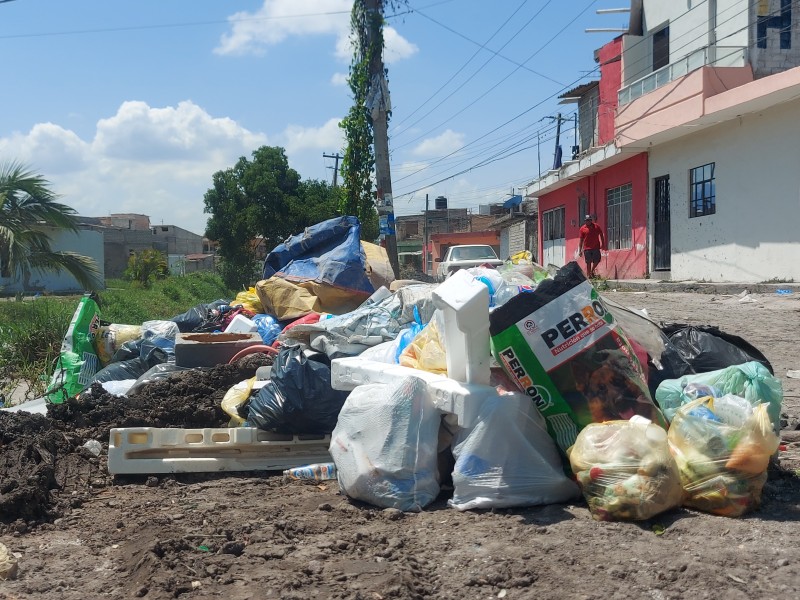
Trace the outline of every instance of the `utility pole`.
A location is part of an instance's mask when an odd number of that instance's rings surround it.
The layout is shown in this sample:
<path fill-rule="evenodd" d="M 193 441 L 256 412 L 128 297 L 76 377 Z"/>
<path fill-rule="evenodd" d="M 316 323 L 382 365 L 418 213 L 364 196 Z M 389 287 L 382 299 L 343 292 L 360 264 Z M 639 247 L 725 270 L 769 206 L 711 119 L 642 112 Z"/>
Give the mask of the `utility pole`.
<path fill-rule="evenodd" d="M 395 276 L 399 278 L 400 273 L 395 226 L 389 156 L 388 131 L 388 115 L 390 104 L 382 54 L 383 48 L 381 43 L 377 51 L 372 54 L 369 65 L 370 83 L 368 97 L 368 107 L 372 118 L 377 190 L 377 209 L 379 217 L 381 233 L 384 237 L 387 254 Z M 367 35 L 370 47 L 374 47 L 375 43 L 380 37 L 383 20 L 383 0 L 357 0 L 364 1 L 368 18 Z"/>
<path fill-rule="evenodd" d="M 545 118 L 557 121 L 555 144 L 554 162 L 552 169 L 555 170 L 559 169 L 562 165 L 562 155 L 560 145 L 561 123 L 570 120 L 564 116 L 563 118 L 561 112 L 555 117 L 550 116 Z"/>
<path fill-rule="evenodd" d="M 330 158 L 335 159 L 334 175 L 333 182 L 333 187 L 335 188 L 337 187 L 339 166 L 339 162 L 343 157 L 337 153 L 335 155 L 331 155 L 323 153 L 323 158 Z"/>
<path fill-rule="evenodd" d="M 422 268 L 424 273 L 429 276 L 428 269 L 428 241 L 429 237 L 428 233 L 428 221 L 429 201 L 429 197 L 426 192 L 425 207 L 424 219 L 423 234 L 424 239 L 423 254 L 423 264 Z"/>

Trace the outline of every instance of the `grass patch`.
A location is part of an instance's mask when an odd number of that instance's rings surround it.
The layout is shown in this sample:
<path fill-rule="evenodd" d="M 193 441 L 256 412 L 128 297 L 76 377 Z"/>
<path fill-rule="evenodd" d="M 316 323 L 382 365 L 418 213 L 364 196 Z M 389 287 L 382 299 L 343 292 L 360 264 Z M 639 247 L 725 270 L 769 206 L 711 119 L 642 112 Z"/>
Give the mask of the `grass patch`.
<path fill-rule="evenodd" d="M 44 296 L 28 301 L 16 301 L 12 299 L 0 303 L 0 392 L 5 398 L 24 381 L 28 385 L 27 398 L 32 399 L 42 396 L 48 384 L 55 359 L 59 356 L 62 341 L 81 296 Z M 148 289 L 128 281 L 108 279 L 106 290 L 99 292 L 101 319 L 115 323 L 137 325 L 150 320 L 169 319 L 199 304 L 221 299 L 234 300 L 236 293 L 226 288 L 219 276 L 209 273 L 194 273 L 181 277 L 172 277 L 156 282 Z"/>

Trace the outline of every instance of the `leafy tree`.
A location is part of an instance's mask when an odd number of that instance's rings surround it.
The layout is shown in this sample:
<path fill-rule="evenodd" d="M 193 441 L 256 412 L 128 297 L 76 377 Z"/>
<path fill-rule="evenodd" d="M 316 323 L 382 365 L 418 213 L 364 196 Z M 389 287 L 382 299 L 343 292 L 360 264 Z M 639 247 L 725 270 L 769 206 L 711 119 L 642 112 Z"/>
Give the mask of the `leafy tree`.
<path fill-rule="evenodd" d="M 125 273 L 125 277 L 138 283 L 144 287 L 149 287 L 155 279 L 165 279 L 169 274 L 169 270 L 167 261 L 163 253 L 154 249 L 146 249 L 138 253 L 134 253 L 129 257 L 128 266 Z"/>
<path fill-rule="evenodd" d="M 207 222 L 206 236 L 218 242 L 221 261 L 221 274 L 226 284 L 233 289 L 249 284 L 260 276 L 260 265 L 256 263 L 254 239 L 262 235 L 268 249 L 273 248 L 290 236 L 313 224 L 337 216 L 337 202 L 335 190 L 326 183 L 312 180 L 302 181 L 298 173 L 290 167 L 283 148 L 264 146 L 252 152 L 252 161 L 242 156 L 234 167 L 213 174 L 213 186 L 204 196 L 204 212 L 211 215 Z"/>
<path fill-rule="evenodd" d="M 87 289 L 94 287 L 101 283 L 101 274 L 94 259 L 73 252 L 52 250 L 46 228 L 78 232 L 77 215 L 73 209 L 57 201 L 58 197 L 50 188 L 49 181 L 18 163 L 12 162 L 0 166 L 0 262 L 3 276 L 20 278 L 28 288 L 32 272 L 42 273 L 66 271 L 72 275 L 80 285 Z"/>

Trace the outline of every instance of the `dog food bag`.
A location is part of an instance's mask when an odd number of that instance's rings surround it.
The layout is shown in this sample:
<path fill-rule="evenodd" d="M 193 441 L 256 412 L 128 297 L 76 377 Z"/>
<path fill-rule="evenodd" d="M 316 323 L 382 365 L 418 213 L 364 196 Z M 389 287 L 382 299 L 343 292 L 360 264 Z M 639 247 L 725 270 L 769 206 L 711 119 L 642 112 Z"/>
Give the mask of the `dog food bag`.
<path fill-rule="evenodd" d="M 770 457 L 778 448 L 780 438 L 774 433 L 768 412 L 768 404 L 762 403 L 753 408 L 747 400 L 730 395 L 717 398 L 703 397 L 684 405 L 678 409 L 673 419 L 668 436 L 669 446 L 678 466 L 682 485 L 686 493 L 685 505 L 703 511 L 725 516 L 735 517 L 755 508 L 760 504 L 762 489 L 767 479 L 767 469 Z"/>
<path fill-rule="evenodd" d="M 90 383 L 101 366 L 95 350 L 94 341 L 100 326 L 100 317 L 99 308 L 95 301 L 85 295 L 80 301 L 66 332 L 50 383 L 46 392 L 47 402 L 61 403 L 83 391 Z"/>
<path fill-rule="evenodd" d="M 546 420 L 549 433 L 564 453 L 574 443 L 580 430 L 590 423 L 617 420 L 626 420 L 635 415 L 643 416 L 666 429 L 666 421 L 650 397 L 643 369 L 629 342 L 598 293 L 584 275 L 577 263 L 571 262 L 557 272 L 554 278 L 542 281 L 533 293 L 520 294 L 490 314 L 490 334 L 494 356 L 523 392 L 529 395 Z"/>
<path fill-rule="evenodd" d="M 669 450 L 666 430 L 637 415 L 626 421 L 614 421 L 590 424 L 581 430 L 574 445 L 569 451 L 570 464 L 594 518 L 601 521 L 622 520 L 645 520 L 681 504 L 683 492 L 677 466 Z"/>

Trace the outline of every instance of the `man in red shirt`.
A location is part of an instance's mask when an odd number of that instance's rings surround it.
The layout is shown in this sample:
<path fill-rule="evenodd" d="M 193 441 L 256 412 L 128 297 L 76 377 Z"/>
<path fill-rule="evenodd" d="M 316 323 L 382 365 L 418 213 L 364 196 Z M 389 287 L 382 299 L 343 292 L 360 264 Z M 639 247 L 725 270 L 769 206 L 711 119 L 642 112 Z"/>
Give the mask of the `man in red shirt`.
<path fill-rule="evenodd" d="M 601 250 L 605 245 L 605 240 L 603 231 L 594 221 L 592 215 L 586 215 L 584 225 L 580 228 L 579 233 L 580 240 L 579 247 L 579 253 L 583 254 L 586 263 L 587 277 L 591 279 L 596 276 L 595 270 L 599 264 L 601 256 Z"/>

